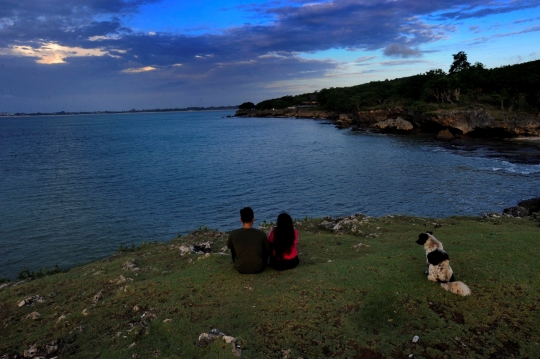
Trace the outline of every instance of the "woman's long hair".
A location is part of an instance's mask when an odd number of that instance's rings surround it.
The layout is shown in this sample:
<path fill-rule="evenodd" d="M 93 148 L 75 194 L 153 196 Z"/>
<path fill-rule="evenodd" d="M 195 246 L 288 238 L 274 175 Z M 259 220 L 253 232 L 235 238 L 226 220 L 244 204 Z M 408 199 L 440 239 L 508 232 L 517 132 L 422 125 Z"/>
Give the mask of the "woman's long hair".
<path fill-rule="evenodd" d="M 276 226 L 274 230 L 274 239 L 271 245 L 274 252 L 275 250 L 275 255 L 278 259 L 282 259 L 285 254 L 290 253 L 294 245 L 295 236 L 292 218 L 286 213 L 282 213 L 278 216 Z"/>

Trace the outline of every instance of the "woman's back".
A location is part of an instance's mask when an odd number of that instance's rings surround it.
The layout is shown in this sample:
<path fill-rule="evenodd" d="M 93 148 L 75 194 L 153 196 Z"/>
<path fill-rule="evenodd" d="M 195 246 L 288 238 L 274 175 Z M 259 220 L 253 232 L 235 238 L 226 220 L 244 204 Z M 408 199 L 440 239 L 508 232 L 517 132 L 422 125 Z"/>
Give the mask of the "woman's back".
<path fill-rule="evenodd" d="M 270 244 L 271 251 L 270 256 L 270 265 L 277 270 L 282 270 L 291 269 L 297 266 L 299 262 L 297 246 L 298 242 L 298 231 L 294 228 L 292 219 L 287 213 L 283 213 L 278 216 L 276 225 L 269 234 L 268 240 Z"/>

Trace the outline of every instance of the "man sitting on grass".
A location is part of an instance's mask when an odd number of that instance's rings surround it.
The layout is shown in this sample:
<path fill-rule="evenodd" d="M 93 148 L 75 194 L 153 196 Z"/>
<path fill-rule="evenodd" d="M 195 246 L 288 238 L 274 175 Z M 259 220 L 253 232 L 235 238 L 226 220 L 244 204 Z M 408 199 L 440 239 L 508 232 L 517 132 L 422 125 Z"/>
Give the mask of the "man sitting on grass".
<path fill-rule="evenodd" d="M 254 218 L 253 210 L 248 206 L 240 210 L 242 228 L 232 231 L 229 236 L 227 246 L 231 251 L 235 269 L 240 273 L 247 274 L 252 274 L 261 272 L 264 268 L 267 262 L 270 249 L 268 239 L 263 231 L 253 228 Z"/>

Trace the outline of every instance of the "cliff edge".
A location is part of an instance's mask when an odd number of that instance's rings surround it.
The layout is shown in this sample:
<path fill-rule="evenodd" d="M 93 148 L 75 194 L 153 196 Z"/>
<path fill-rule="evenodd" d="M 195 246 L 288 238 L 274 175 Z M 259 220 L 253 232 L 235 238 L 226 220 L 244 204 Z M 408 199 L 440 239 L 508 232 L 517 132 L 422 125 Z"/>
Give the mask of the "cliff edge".
<path fill-rule="evenodd" d="M 540 137 L 540 116 L 513 114 L 509 113 L 497 118 L 483 109 L 440 111 L 425 113 L 418 113 L 402 107 L 395 108 L 361 111 L 346 114 L 314 109 L 294 108 L 271 110 L 238 110 L 234 116 L 241 117 L 267 117 L 286 118 L 290 117 L 301 118 L 326 119 L 332 122 L 339 128 L 350 128 L 354 130 L 370 130 L 382 132 L 413 133 L 439 133 L 438 138 L 447 139 L 458 137 L 508 138 L 519 137 Z"/>

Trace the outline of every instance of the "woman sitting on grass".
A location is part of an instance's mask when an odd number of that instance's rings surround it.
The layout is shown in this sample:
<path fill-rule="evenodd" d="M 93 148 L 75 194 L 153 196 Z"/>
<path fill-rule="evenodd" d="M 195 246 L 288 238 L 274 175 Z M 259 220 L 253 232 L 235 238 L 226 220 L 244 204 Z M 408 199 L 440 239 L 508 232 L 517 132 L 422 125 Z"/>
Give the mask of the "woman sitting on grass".
<path fill-rule="evenodd" d="M 288 214 L 283 213 L 278 216 L 276 225 L 270 232 L 268 238 L 270 245 L 270 266 L 276 270 L 281 271 L 295 268 L 299 263 L 297 247 L 298 241 L 298 231 L 293 226 L 293 220 Z"/>

